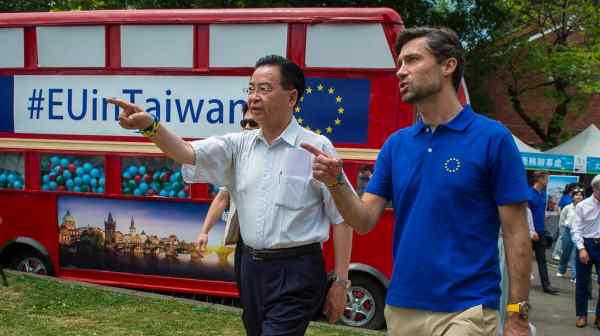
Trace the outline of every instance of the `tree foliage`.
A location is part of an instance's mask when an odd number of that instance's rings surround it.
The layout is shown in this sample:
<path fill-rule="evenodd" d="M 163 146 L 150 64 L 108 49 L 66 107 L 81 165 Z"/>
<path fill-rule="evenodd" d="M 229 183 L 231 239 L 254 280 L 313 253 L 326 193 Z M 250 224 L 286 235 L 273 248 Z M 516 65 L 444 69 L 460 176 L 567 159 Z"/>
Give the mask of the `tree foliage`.
<path fill-rule="evenodd" d="M 568 115 L 582 115 L 590 95 L 600 93 L 600 8 L 597 1 L 589 0 L 562 0 L 558 1 L 512 0 L 507 2 L 511 20 L 506 23 L 504 27 L 496 32 L 495 43 L 484 48 L 490 54 L 489 61 L 497 66 L 497 72 L 502 79 L 512 107 L 531 128 L 543 142 L 543 147 L 552 147 L 569 137 L 569 133 L 564 131 L 564 123 Z M 553 103 L 553 113 L 547 118 L 536 117 L 536 106 L 523 103 L 529 95 L 539 95 L 541 90 Z"/>
<path fill-rule="evenodd" d="M 555 145 L 568 134 L 562 131 L 565 118 L 569 115 L 579 113 L 590 95 L 600 92 L 600 27 L 600 0 L 418 0 L 411 1 L 393 0 L 45 0 L 29 0 L 15 1 L 0 0 L 0 11 L 52 11 L 105 9 L 200 8 L 302 7 L 390 7 L 400 13 L 407 27 L 422 25 L 445 26 L 452 28 L 460 34 L 468 53 L 466 75 L 472 102 L 479 112 L 493 111 L 490 98 L 485 85 L 485 79 L 492 74 L 500 73 L 513 108 L 534 131 L 547 146 Z M 555 103 L 554 113 L 548 121 L 535 117 L 535 106 L 524 106 L 524 98 L 543 88 Z"/>

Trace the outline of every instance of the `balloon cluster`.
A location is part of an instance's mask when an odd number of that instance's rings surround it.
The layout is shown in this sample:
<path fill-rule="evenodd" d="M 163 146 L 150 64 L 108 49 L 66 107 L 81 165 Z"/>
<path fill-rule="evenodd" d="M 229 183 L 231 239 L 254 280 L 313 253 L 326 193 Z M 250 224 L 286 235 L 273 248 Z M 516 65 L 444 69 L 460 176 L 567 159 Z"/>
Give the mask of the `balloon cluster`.
<path fill-rule="evenodd" d="M 189 185 L 184 183 L 180 172 L 175 172 L 167 166 L 156 170 L 150 170 L 144 165 L 131 165 L 122 170 L 122 193 L 137 196 L 155 196 L 170 197 L 187 198 L 189 195 Z"/>
<path fill-rule="evenodd" d="M 89 161 L 87 161 L 82 158 L 76 158 L 64 156 L 53 156 L 48 159 L 42 160 L 42 190 L 51 191 L 62 191 L 85 192 L 104 193 L 105 189 L 105 175 L 102 165 L 96 165 Z"/>
<path fill-rule="evenodd" d="M 0 188 L 13 189 L 24 189 L 24 182 L 22 174 L 16 171 L 8 169 L 4 169 L 0 168 Z"/>

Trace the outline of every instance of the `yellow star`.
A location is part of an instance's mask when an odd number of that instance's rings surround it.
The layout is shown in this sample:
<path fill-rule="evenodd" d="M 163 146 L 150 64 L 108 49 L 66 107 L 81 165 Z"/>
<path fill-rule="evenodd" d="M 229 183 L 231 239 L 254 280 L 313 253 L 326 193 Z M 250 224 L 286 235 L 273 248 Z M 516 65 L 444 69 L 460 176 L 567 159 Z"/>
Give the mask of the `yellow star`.
<path fill-rule="evenodd" d="M 322 91 L 324 88 L 324 87 L 320 82 L 319 85 L 317 87 L 318 91 Z"/>
<path fill-rule="evenodd" d="M 305 93 L 311 94 L 313 90 L 311 87 L 307 87 L 305 91 L 307 92 Z"/>
<path fill-rule="evenodd" d="M 336 102 L 339 103 L 343 102 L 342 101 L 342 97 L 341 96 L 337 96 L 336 98 Z"/>
<path fill-rule="evenodd" d="M 338 118 L 335 119 L 335 124 L 338 125 L 342 124 L 341 123 L 341 120 Z"/>
<path fill-rule="evenodd" d="M 299 106 L 296 106 L 295 108 L 295 112 L 300 112 L 301 110 Z"/>
<path fill-rule="evenodd" d="M 328 133 L 332 133 L 333 130 L 332 127 L 331 128 L 330 126 L 326 128 L 326 132 Z"/>
<path fill-rule="evenodd" d="M 304 96 L 300 97 L 300 102 L 303 102 L 304 100 Z"/>
<path fill-rule="evenodd" d="M 346 110 L 342 107 L 339 107 L 341 108 L 337 108 L 339 109 L 337 110 L 339 114 L 343 114 L 345 111 Z"/>
<path fill-rule="evenodd" d="M 335 91 L 335 89 L 331 87 L 328 89 L 328 93 L 331 94 L 333 94 Z"/>
<path fill-rule="evenodd" d="M 317 134 L 321 135 L 322 131 L 320 129 L 316 129 L 315 132 Z"/>
<path fill-rule="evenodd" d="M 297 118 L 298 123 L 301 124 L 303 123 L 303 118 Z"/>
<path fill-rule="evenodd" d="M 306 128 L 308 131 L 312 131 L 311 130 L 310 126 L 305 126 L 305 130 Z"/>

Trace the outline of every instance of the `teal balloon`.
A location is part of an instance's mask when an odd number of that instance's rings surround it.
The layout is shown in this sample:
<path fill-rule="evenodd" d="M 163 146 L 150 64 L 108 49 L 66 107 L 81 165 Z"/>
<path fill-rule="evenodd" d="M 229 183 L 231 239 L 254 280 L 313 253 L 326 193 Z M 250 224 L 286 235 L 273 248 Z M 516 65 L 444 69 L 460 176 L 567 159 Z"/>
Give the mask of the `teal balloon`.
<path fill-rule="evenodd" d="M 91 163 L 87 162 L 83 164 L 83 168 L 85 172 L 89 173 L 93 168 L 93 165 Z"/>

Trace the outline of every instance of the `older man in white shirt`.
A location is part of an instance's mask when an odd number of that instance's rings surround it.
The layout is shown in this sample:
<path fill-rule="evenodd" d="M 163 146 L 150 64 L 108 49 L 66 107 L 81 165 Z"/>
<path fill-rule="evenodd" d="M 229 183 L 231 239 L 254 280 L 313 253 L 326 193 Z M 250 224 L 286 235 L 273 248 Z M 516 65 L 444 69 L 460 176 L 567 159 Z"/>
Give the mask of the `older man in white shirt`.
<path fill-rule="evenodd" d="M 293 110 L 304 91 L 304 74 L 296 64 L 280 56 L 272 55 L 259 59 L 247 89 L 249 108 L 254 118 L 262 127 L 258 130 L 213 137 L 189 143 L 171 132 L 139 107 L 120 100 L 109 100 L 123 108 L 118 122 L 126 129 L 139 129 L 168 156 L 183 164 L 182 172 L 186 182 L 210 182 L 227 187 L 237 207 L 241 233 L 245 246 L 241 259 L 241 304 L 244 310 L 243 319 L 247 334 L 251 336 L 282 335 L 304 335 L 309 322 L 319 309 L 326 295 L 326 276 L 320 243 L 328 239 L 330 224 L 347 228 L 348 235 L 345 242 L 333 241 L 350 247 L 352 230 L 343 223 L 343 219 L 337 210 L 327 187 L 311 177 L 312 156 L 298 146 L 302 143 L 309 143 L 332 155 L 336 153 L 330 141 L 325 137 L 303 129 L 293 116 Z M 336 278 L 331 290 L 345 302 L 345 291 L 351 285 L 345 275 L 337 271 L 338 259 L 349 258 L 349 248 L 346 255 L 336 256 Z M 332 318 L 337 320 L 343 307 Z"/>
<path fill-rule="evenodd" d="M 590 274 L 594 265 L 598 274 L 600 267 L 600 175 L 596 175 L 593 179 L 591 183 L 593 194 L 576 205 L 572 233 L 574 242 L 577 248 L 579 257 L 576 266 L 577 275 L 576 284 L 576 316 L 577 314 L 576 326 L 581 328 L 587 325 L 588 297 L 588 284 L 590 280 Z M 600 330 L 600 296 L 596 308 L 596 316 L 594 324 Z"/>

